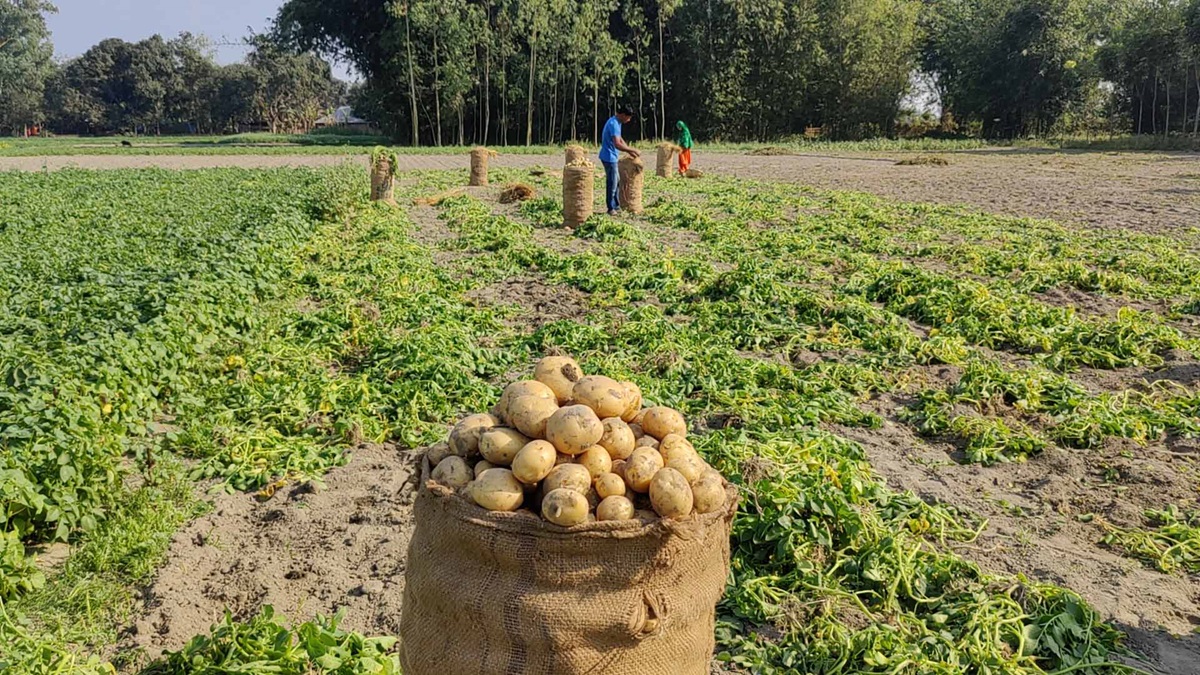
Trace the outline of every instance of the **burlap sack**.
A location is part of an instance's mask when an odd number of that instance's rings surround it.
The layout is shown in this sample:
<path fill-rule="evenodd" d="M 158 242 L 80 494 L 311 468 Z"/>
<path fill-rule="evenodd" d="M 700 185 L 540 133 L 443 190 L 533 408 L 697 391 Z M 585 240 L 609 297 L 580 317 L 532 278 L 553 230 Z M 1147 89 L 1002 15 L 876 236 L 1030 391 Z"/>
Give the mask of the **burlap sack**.
<path fill-rule="evenodd" d="M 416 528 L 410 543 L 400 630 L 400 658 L 404 675 L 708 675 L 714 644 L 715 605 L 724 592 L 729 562 L 729 536 L 736 505 L 736 491 L 729 487 L 727 510 L 678 521 L 630 521 L 590 523 L 567 530 L 551 525 L 530 512 L 494 513 L 482 509 L 428 479 L 427 461 L 415 507 Z"/>
<path fill-rule="evenodd" d="M 619 186 L 619 202 L 622 210 L 635 214 L 643 213 L 644 162 L 639 158 L 626 156 L 619 159 L 618 168 L 620 177 Z"/>
<path fill-rule="evenodd" d="M 672 167 L 675 155 L 680 150 L 679 146 L 667 143 L 663 143 L 658 146 L 656 162 L 656 175 L 660 177 L 670 177 L 672 174 Z"/>
<path fill-rule="evenodd" d="M 469 186 L 487 186 L 489 182 L 488 173 L 488 164 L 490 155 L 490 151 L 486 148 L 482 147 L 475 147 L 470 154 L 470 173 Z"/>
<path fill-rule="evenodd" d="M 372 164 L 371 171 L 371 201 L 383 201 L 394 204 L 394 191 L 393 168 L 389 159 L 381 158 Z"/>
<path fill-rule="evenodd" d="M 593 213 L 594 189 L 594 166 L 587 163 L 565 166 L 563 172 L 563 210 L 564 226 L 571 228 L 576 228 L 582 225 Z"/>
<path fill-rule="evenodd" d="M 565 149 L 565 165 L 577 164 L 585 159 L 586 155 L 586 150 L 582 146 L 576 145 L 568 145 Z"/>

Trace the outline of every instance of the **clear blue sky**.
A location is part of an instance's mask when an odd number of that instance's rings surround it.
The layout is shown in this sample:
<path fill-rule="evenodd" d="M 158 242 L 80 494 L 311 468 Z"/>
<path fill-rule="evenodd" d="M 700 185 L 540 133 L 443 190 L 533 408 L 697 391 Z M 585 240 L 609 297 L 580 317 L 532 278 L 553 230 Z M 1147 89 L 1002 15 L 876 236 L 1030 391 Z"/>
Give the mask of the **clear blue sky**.
<path fill-rule="evenodd" d="M 77 57 L 102 39 L 113 37 L 136 42 L 156 33 L 170 39 L 184 31 L 207 36 L 215 42 L 237 43 L 251 31 L 264 31 L 284 0 L 52 0 L 59 12 L 47 17 L 57 58 Z M 216 46 L 217 61 L 224 64 L 240 61 L 245 55 L 245 48 L 238 46 Z M 334 75 L 343 79 L 351 79 L 345 67 L 334 63 Z"/>

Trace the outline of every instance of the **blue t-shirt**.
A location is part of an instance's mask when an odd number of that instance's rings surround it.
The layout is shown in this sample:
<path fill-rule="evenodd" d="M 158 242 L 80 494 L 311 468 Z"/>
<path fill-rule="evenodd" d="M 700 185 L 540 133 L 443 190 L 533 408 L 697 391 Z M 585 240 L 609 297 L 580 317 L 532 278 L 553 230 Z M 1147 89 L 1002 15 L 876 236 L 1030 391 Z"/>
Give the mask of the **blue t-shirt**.
<path fill-rule="evenodd" d="M 602 134 L 602 142 L 599 154 L 600 162 L 613 163 L 619 162 L 619 152 L 615 144 L 615 138 L 622 136 L 622 127 L 621 123 L 617 117 L 613 116 L 605 124 Z"/>

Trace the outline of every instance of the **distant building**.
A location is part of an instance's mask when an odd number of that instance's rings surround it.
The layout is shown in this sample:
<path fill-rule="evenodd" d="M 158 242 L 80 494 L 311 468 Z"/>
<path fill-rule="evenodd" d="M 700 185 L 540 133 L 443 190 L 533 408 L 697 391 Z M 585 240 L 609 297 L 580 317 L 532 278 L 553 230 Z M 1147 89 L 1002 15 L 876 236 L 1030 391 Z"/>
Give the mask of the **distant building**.
<path fill-rule="evenodd" d="M 315 128 L 339 127 L 369 133 L 373 132 L 374 128 L 370 122 L 354 115 L 352 108 L 348 106 L 342 106 L 335 109 L 332 114 L 321 116 L 315 122 Z"/>

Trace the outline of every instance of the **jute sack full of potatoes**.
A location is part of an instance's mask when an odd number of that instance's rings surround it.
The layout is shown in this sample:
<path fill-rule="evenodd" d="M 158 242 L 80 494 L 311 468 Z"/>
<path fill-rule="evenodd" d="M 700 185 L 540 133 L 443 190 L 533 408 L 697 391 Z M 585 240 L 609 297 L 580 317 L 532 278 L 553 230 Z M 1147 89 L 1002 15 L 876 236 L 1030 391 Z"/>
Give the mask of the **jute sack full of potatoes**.
<path fill-rule="evenodd" d="M 510 383 L 491 412 L 468 415 L 453 427 L 446 441 L 427 450 L 416 506 L 416 524 L 407 565 L 404 609 L 401 617 L 402 661 L 406 675 L 429 673 L 706 673 L 711 658 L 715 605 L 722 593 L 728 568 L 730 530 L 737 494 L 701 457 L 687 439 L 688 424 L 680 412 L 661 406 L 644 407 L 637 385 L 583 372 L 572 358 L 555 356 L 539 361 L 531 378 Z"/>

